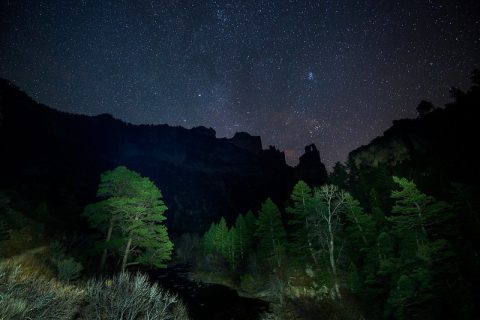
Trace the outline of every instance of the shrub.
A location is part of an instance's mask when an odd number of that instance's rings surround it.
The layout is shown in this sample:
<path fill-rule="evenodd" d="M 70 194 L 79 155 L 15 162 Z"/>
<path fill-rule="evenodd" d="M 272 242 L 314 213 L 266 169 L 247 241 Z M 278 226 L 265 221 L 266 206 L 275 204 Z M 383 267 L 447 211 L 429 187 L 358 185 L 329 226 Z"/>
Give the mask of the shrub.
<path fill-rule="evenodd" d="M 66 258 L 68 259 L 56 260 L 55 262 L 57 269 L 58 273 L 57 275 L 59 280 L 67 282 L 73 281 L 78 279 L 83 268 L 81 264 L 73 259 L 74 258 Z"/>
<path fill-rule="evenodd" d="M 11 268 L 2 266 L 0 268 L 0 319 L 4 320 L 25 319 L 37 320 L 46 319 L 72 319 L 77 312 L 82 298 L 82 290 L 69 286 L 63 285 L 52 280 L 48 281 L 42 278 L 32 278 L 24 276 L 20 267 Z"/>
<path fill-rule="evenodd" d="M 1 216 L 0 218 L 0 241 L 4 240 L 8 240 L 10 235 L 9 236 L 10 230 L 8 229 L 10 229 L 8 225 Z"/>
<path fill-rule="evenodd" d="M 60 260 L 66 257 L 65 251 L 66 251 L 63 245 L 58 241 L 55 241 L 50 244 L 48 253 L 52 261 Z"/>
<path fill-rule="evenodd" d="M 88 307 L 84 309 L 83 319 L 114 320 L 134 320 L 138 319 L 147 320 L 185 320 L 189 319 L 186 309 L 178 297 L 167 292 L 155 284 L 149 284 L 147 276 L 140 274 L 132 275 L 128 273 L 122 273 L 109 280 L 90 280 L 86 289 L 86 296 Z"/>
<path fill-rule="evenodd" d="M 245 274 L 240 276 L 240 289 L 245 292 L 250 293 L 254 293 L 258 291 L 263 285 L 263 281 L 264 282 L 262 278 L 258 276 L 255 276 L 249 273 Z"/>

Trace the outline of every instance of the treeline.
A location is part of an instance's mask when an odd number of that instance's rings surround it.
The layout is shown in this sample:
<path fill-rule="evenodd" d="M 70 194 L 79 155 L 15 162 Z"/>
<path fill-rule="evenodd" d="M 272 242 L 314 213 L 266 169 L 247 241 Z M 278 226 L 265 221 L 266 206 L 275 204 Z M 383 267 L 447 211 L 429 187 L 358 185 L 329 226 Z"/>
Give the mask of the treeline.
<path fill-rule="evenodd" d="M 230 275 L 240 277 L 240 286 L 245 286 L 242 282 L 253 277 L 257 287 L 272 277 L 283 283 L 277 288 L 282 296 L 277 302 L 284 303 L 285 299 L 296 299 L 313 298 L 319 301 L 342 301 L 344 296 L 353 296 L 359 300 L 369 319 L 380 318 L 410 319 L 415 318 L 429 319 L 442 317 L 435 309 L 439 302 L 457 284 L 449 282 L 452 277 L 444 277 L 445 273 L 455 272 L 455 253 L 449 238 L 455 227 L 448 224 L 452 217 L 452 205 L 419 191 L 414 181 L 394 176 L 391 180 L 394 187 L 390 193 L 391 209 L 386 213 L 379 207 L 373 208 L 372 212 L 366 212 L 361 204 L 348 192 L 332 184 L 311 189 L 303 180 L 297 183 L 285 208 L 279 209 L 269 198 L 264 202 L 256 216 L 250 212 L 245 215 L 239 215 L 235 223 L 230 227 L 223 218 L 217 223 L 212 224 L 201 240 L 203 250 L 213 263 L 223 263 L 228 266 Z M 468 300 L 459 309 L 468 314 Z M 255 272 L 251 265 L 258 265 Z"/>

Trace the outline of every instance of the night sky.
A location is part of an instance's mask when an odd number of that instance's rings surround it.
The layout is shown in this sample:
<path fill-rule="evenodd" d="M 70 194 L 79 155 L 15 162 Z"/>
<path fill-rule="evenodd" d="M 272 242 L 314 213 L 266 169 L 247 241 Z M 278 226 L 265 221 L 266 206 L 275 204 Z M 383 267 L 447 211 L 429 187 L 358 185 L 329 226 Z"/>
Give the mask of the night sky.
<path fill-rule="evenodd" d="M 0 77 L 11 80 L 38 101 L 61 110 L 92 115 L 106 112 L 131 123 L 162 123 L 192 127 L 201 125 L 215 128 L 218 137 L 230 137 L 239 130 L 262 136 L 264 147 L 274 145 L 285 152 L 289 163 L 295 164 L 305 145 L 313 142 L 318 145 L 323 161 L 330 167 L 336 161 L 345 159 L 348 152 L 381 134 L 395 118 L 414 117 L 419 100 L 427 99 L 439 107 L 450 100 L 448 91 L 451 85 L 467 89 L 471 70 L 480 66 L 480 1 L 327 1 L 238 1 L 106 0 L 48 1 L 0 0 Z"/>

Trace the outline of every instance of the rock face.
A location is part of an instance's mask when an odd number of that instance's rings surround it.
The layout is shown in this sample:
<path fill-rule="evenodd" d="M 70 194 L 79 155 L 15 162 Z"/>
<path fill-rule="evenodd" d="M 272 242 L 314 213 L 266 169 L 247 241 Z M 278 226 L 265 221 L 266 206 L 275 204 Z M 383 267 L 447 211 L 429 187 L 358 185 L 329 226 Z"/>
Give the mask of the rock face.
<path fill-rule="evenodd" d="M 457 89 L 453 90 L 455 101 L 442 109 L 436 109 L 415 119 L 407 119 L 394 121 L 393 126 L 386 131 L 382 136 L 375 139 L 367 145 L 361 147 L 349 153 L 349 163 L 357 168 L 366 167 L 380 167 L 389 168 L 391 172 L 408 176 L 424 181 L 424 185 L 429 185 L 433 188 L 447 188 L 453 182 L 458 182 L 469 185 L 477 185 L 480 177 L 480 159 L 478 151 L 478 123 L 480 115 L 480 83 L 476 83 L 465 93 Z"/>
<path fill-rule="evenodd" d="M 263 150 L 260 137 L 238 132 L 232 139 L 216 139 L 214 130 L 201 127 L 190 129 L 165 125 L 134 125 L 122 122 L 106 114 L 93 117 L 63 113 L 35 102 L 4 79 L 0 84 L 0 147 L 2 151 L 0 162 L 0 190 L 25 201 L 25 211 L 45 200 L 56 218 L 78 223 L 78 216 L 85 204 L 95 200 L 95 194 L 101 172 L 123 165 L 151 178 L 162 191 L 168 208 L 168 224 L 173 231 L 203 232 L 211 222 L 225 215 L 230 222 L 239 213 L 258 208 L 264 199 L 271 196 L 278 204 L 284 202 L 295 182 L 295 170 L 286 164 L 284 153 L 274 148 Z"/>
<path fill-rule="evenodd" d="M 301 156 L 299 160 L 299 164 L 295 168 L 295 175 L 297 180 L 302 180 L 306 182 L 312 186 L 316 186 L 321 185 L 325 183 L 327 179 L 327 172 L 325 166 L 321 161 L 319 152 L 316 147 L 314 143 L 305 147 L 305 153 Z"/>

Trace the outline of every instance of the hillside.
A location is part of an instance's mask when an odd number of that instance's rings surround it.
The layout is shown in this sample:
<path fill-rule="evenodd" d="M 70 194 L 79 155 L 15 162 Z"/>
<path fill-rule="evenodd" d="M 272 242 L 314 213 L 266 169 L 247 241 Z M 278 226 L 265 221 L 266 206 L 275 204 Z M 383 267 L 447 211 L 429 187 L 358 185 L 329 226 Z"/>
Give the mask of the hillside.
<path fill-rule="evenodd" d="M 257 208 L 264 199 L 269 196 L 279 202 L 284 201 L 296 180 L 307 174 L 313 183 L 325 182 L 326 172 L 315 148 L 310 148 L 297 169 L 287 166 L 283 153 L 273 147 L 263 151 L 260 137 L 252 136 L 247 133 L 238 133 L 232 138 L 216 138 L 214 129 L 201 127 L 190 129 L 165 125 L 133 125 L 118 120 L 107 114 L 92 116 L 76 115 L 61 112 L 37 103 L 6 80 L 1 80 L 0 85 L 0 147 L 3 155 L 0 161 L 0 190 L 8 190 L 8 195 L 14 203 L 23 203 L 22 211 L 30 212 L 41 203 L 47 203 L 50 212 L 57 220 L 70 221 L 71 225 L 78 223 L 78 215 L 86 204 L 94 199 L 100 173 L 120 165 L 125 165 L 153 179 L 163 192 L 168 208 L 168 225 L 174 232 L 193 231 L 203 231 L 211 221 L 218 220 L 220 216 L 235 217 L 238 213 Z"/>

